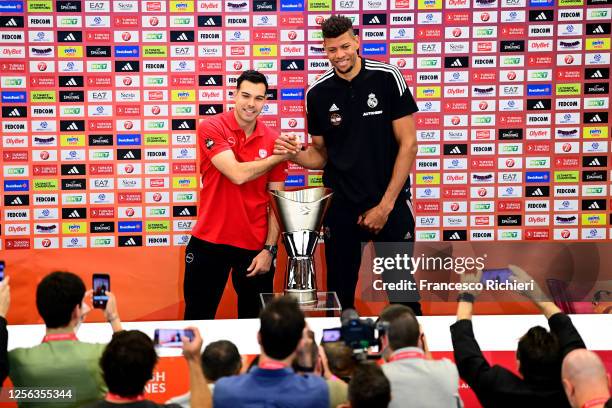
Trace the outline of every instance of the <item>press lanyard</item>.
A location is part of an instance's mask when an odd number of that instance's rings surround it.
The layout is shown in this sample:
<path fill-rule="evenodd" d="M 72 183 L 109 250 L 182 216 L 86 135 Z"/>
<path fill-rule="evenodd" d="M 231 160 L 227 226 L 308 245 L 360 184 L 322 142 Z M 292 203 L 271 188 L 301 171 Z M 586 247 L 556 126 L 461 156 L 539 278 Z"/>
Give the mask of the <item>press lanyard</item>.
<path fill-rule="evenodd" d="M 399 360 L 408 359 L 424 359 L 424 356 L 422 352 L 414 351 L 404 351 L 406 352 L 401 352 L 393 355 L 389 358 L 391 362 Z"/>
<path fill-rule="evenodd" d="M 78 341 L 78 340 L 75 333 L 58 333 L 54 334 L 49 334 L 45 335 L 42 341 L 43 343 L 47 342 L 58 341 L 65 341 L 67 340 Z"/>

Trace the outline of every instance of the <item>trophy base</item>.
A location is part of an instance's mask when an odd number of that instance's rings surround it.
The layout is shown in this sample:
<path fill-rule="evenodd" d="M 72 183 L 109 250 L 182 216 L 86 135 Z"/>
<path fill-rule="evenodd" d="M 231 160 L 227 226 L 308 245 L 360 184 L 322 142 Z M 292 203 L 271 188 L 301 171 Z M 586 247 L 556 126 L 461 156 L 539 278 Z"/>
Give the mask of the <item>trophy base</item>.
<path fill-rule="evenodd" d="M 338 312 L 333 314 L 339 316 L 342 310 L 340 303 L 337 296 L 336 292 L 316 292 L 316 299 L 311 298 L 309 303 L 298 303 L 301 310 L 308 315 L 318 312 Z M 286 294 L 281 292 L 282 293 L 260 293 L 260 297 L 263 307 L 264 307 L 272 300 L 278 297 L 284 296 Z M 287 295 L 292 296 L 296 293 L 292 291 L 287 293 Z M 301 299 L 297 298 L 298 302 Z"/>
<path fill-rule="evenodd" d="M 315 290 L 299 290 L 285 289 L 285 295 L 289 296 L 297 300 L 298 304 L 301 306 L 309 306 L 314 305 L 318 302 L 317 291 Z"/>

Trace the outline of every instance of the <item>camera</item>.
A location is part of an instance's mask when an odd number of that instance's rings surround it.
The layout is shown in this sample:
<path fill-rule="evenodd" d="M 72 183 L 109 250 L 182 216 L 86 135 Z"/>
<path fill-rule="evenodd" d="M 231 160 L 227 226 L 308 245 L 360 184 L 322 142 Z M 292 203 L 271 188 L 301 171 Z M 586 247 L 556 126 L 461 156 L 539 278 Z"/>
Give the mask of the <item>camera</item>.
<path fill-rule="evenodd" d="M 388 327 L 388 322 L 376 322 L 369 318 L 361 319 L 354 309 L 346 309 L 341 316 L 341 328 L 323 329 L 322 343 L 342 341 L 353 350 L 355 358 L 359 360 L 368 359 L 376 359 L 380 358 L 382 350 L 381 337 L 385 334 Z"/>

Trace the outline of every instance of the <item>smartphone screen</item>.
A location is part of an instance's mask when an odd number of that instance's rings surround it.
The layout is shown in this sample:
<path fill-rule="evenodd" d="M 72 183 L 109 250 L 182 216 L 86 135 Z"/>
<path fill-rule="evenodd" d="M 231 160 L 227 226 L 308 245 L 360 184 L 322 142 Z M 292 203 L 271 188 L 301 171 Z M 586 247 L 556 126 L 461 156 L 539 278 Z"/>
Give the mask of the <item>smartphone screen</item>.
<path fill-rule="evenodd" d="M 107 274 L 94 274 L 93 277 L 92 287 L 93 289 L 93 304 L 94 308 L 105 308 L 109 297 L 105 295 L 105 291 L 110 291 L 110 276 Z"/>
<path fill-rule="evenodd" d="M 191 341 L 195 338 L 194 334 L 192 330 L 188 329 L 156 329 L 154 333 L 154 342 L 155 346 L 162 347 L 183 347 L 182 337 L 187 337 Z"/>
<path fill-rule="evenodd" d="M 1 282 L 4 278 L 5 268 L 5 263 L 4 261 L 0 261 L 0 280 Z"/>
<path fill-rule="evenodd" d="M 501 283 L 505 283 L 509 281 L 512 274 L 511 270 L 507 268 L 499 268 L 497 269 L 484 269 L 482 273 L 481 282 L 484 283 L 487 281 L 496 281 Z"/>
<path fill-rule="evenodd" d="M 336 342 L 341 340 L 341 333 L 340 329 L 323 329 L 322 343 L 331 342 Z"/>

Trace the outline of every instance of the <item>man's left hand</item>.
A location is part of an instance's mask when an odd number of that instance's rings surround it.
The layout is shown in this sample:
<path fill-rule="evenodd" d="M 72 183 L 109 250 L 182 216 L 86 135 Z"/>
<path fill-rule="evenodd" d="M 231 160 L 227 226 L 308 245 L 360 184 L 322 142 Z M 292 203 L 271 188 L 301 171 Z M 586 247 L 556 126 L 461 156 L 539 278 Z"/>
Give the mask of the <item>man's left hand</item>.
<path fill-rule="evenodd" d="M 272 264 L 273 259 L 273 255 L 268 250 L 264 249 L 252 260 L 250 265 L 247 269 L 248 274 L 245 276 L 251 277 L 269 272 Z"/>
<path fill-rule="evenodd" d="M 386 224 L 390 211 L 385 210 L 381 205 L 377 205 L 377 206 L 370 209 L 358 217 L 357 223 L 363 228 L 375 234 L 378 234 Z"/>

